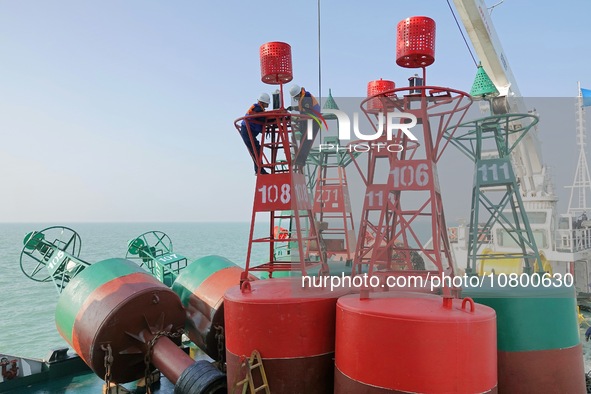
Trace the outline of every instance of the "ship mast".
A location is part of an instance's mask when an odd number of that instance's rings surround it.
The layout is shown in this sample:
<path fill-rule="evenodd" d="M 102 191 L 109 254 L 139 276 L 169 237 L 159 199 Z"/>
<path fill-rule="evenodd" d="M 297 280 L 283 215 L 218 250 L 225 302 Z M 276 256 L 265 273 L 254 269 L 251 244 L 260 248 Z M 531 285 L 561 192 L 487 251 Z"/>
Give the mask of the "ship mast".
<path fill-rule="evenodd" d="M 583 100 L 580 82 L 578 82 L 578 98 L 576 103 L 577 111 L 577 144 L 579 147 L 579 154 L 577 166 L 572 186 L 566 186 L 571 189 L 568 209 L 567 214 L 577 217 L 576 216 L 591 210 L 590 206 L 587 199 L 587 191 L 591 191 L 591 179 L 585 151 L 586 141 L 585 124 Z M 578 203 L 575 199 L 575 191 L 578 195 L 576 197 Z"/>

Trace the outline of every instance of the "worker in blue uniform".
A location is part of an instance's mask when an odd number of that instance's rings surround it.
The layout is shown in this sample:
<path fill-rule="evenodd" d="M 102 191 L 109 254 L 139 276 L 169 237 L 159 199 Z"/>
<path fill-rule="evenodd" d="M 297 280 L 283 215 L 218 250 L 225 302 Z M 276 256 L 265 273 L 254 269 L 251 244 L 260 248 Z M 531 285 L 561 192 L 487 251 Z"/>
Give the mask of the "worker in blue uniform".
<path fill-rule="evenodd" d="M 306 127 L 307 121 L 303 119 L 300 123 L 300 130 L 302 134 L 300 147 L 297 153 L 294 161 L 295 165 L 302 166 L 305 164 L 306 159 L 309 154 L 317 134 L 320 129 L 320 124 L 321 112 L 319 103 L 312 94 L 299 86 L 294 84 L 290 89 L 290 96 L 297 102 L 297 106 L 288 107 L 287 110 L 296 110 L 301 114 L 310 116 L 313 118 L 312 125 L 312 138 L 308 139 Z"/>
<path fill-rule="evenodd" d="M 247 120 L 245 118 L 241 123 L 240 134 L 253 160 L 254 165 L 255 175 L 259 174 L 259 167 L 258 169 L 257 159 L 260 155 L 261 151 L 261 146 L 257 138 L 259 134 L 263 131 L 265 117 L 259 118 L 254 117 Z M 262 93 L 256 103 L 252 104 L 245 115 L 255 115 L 258 113 L 264 112 L 270 103 L 270 96 L 266 93 Z M 260 174 L 268 174 L 268 172 L 263 168 L 260 169 Z"/>

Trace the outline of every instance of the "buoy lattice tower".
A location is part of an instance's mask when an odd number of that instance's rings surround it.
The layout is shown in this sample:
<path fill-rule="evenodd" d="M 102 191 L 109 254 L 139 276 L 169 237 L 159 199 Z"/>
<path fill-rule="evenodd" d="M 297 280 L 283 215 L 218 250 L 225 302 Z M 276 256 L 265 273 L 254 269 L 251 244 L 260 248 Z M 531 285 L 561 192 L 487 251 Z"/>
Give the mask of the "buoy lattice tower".
<path fill-rule="evenodd" d="M 454 136 L 445 135 L 456 147 L 474 162 L 474 179 L 473 183 L 468 238 L 466 270 L 468 274 L 482 274 L 491 273 L 497 261 L 511 262 L 515 261 L 519 264 L 518 271 L 531 274 L 536 266 L 539 272 L 543 272 L 543 264 L 523 202 L 510 155 L 527 134 L 538 122 L 538 117 L 531 114 L 504 114 L 485 117 L 461 124 Z M 491 242 L 493 236 L 506 238 L 503 244 L 511 246 L 493 252 L 485 246 Z M 496 269 L 497 274 L 501 273 L 504 265 L 500 264 Z M 493 225 L 497 230 L 497 234 L 493 234 Z"/>
<path fill-rule="evenodd" d="M 385 276 L 410 274 L 427 276 L 436 273 L 446 272 L 452 276 L 455 271 L 451 253 L 437 172 L 437 164 L 448 144 L 443 137 L 445 132 L 461 122 L 472 102 L 471 97 L 467 93 L 450 88 L 427 85 L 395 88 L 393 81 L 371 81 L 368 87 L 368 96 L 361 104 L 361 109 L 371 123 L 374 133 L 380 136 L 369 143 L 371 148 L 368 153 L 352 160 L 361 176 L 366 188 L 353 265 L 353 274 L 359 274 L 367 270 L 369 275 Z M 405 68 L 423 68 L 423 84 L 426 80 L 426 67 L 434 63 L 435 22 L 427 17 L 418 16 L 405 19 L 398 24 L 397 53 L 397 64 Z M 423 228 L 428 228 L 428 234 L 424 234 Z"/>
<path fill-rule="evenodd" d="M 235 121 L 235 125 L 238 130 L 243 120 L 250 133 L 251 124 L 258 123 L 263 125 L 260 137 L 261 152 L 254 152 L 254 157 L 259 169 L 255 188 L 248 247 L 243 280 L 247 280 L 250 271 L 267 271 L 272 278 L 274 272 L 285 271 L 297 271 L 305 275 L 311 268 L 318 268 L 323 271 L 328 271 L 322 254 L 309 253 L 311 245 L 319 245 L 320 241 L 312 209 L 311 199 L 307 188 L 303 170 L 304 165 L 296 165 L 294 159 L 298 154 L 307 135 L 297 136 L 292 125 L 296 123 L 307 124 L 315 120 L 309 115 L 289 113 L 284 107 L 283 98 L 283 85 L 293 79 L 291 55 L 291 47 L 285 42 L 270 42 L 260 46 L 261 79 L 264 83 L 280 86 L 280 108 L 253 115 L 242 117 Z M 265 261 L 261 264 L 252 260 L 253 248 L 262 246 L 267 248 Z M 278 258 L 275 249 L 288 244 L 290 252 L 287 258 Z M 275 228 L 282 225 L 289 229 L 287 236 L 276 237 Z M 262 237 L 255 229 L 257 223 L 268 226 L 268 230 L 264 231 Z M 263 169 L 270 173 L 262 174 Z M 255 141 L 251 134 L 253 146 Z"/>

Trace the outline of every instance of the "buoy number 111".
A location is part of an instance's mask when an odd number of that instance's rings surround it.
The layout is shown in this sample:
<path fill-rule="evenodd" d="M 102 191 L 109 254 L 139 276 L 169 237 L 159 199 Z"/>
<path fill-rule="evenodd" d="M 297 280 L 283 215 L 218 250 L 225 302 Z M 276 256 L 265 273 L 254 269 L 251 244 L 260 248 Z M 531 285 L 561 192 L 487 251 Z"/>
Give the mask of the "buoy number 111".
<path fill-rule="evenodd" d="M 490 164 L 491 165 L 485 164 L 481 165 L 478 170 L 481 174 L 481 180 L 484 182 L 496 182 L 500 180 L 506 180 L 510 179 L 509 168 L 509 162 L 504 162 L 501 166 L 496 163 Z M 492 179 L 489 179 L 489 174 L 490 174 Z M 499 178 L 499 176 L 500 175 L 503 177 Z M 500 174 L 499 169 L 501 172 Z"/>

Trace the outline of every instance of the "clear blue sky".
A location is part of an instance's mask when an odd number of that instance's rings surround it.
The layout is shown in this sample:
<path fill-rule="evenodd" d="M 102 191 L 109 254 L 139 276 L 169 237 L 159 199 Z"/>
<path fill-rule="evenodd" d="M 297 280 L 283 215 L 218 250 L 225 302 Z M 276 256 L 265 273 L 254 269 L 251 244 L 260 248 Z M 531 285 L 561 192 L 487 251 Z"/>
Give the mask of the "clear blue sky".
<path fill-rule="evenodd" d="M 0 1 L 0 222 L 147 221 L 249 221 L 255 179 L 248 154 L 233 125 L 262 91 L 271 93 L 276 87 L 260 83 L 259 46 L 268 41 L 285 41 L 292 45 L 295 82 L 318 94 L 317 1 L 288 2 L 103 0 L 90 2 L 54 0 Z M 389 0 L 349 1 L 323 0 L 322 5 L 322 94 L 327 95 L 329 86 L 335 96 L 364 96 L 367 82 L 379 78 L 404 82 L 413 72 L 395 65 L 395 26 L 400 20 L 413 15 L 428 15 L 437 22 L 436 63 L 429 68 L 429 83 L 469 91 L 476 70 L 444 0 Z M 591 89 L 591 53 L 588 24 L 591 1 L 575 0 L 559 3 L 506 0 L 491 16 L 523 95 L 533 97 L 575 97 L 577 80 Z M 548 164 L 554 167 L 558 192 L 573 181 L 575 130 L 567 127 L 559 137 L 541 134 Z M 452 206 L 447 218 L 459 217 L 464 206 Z"/>

